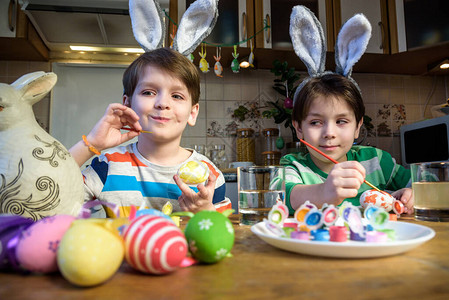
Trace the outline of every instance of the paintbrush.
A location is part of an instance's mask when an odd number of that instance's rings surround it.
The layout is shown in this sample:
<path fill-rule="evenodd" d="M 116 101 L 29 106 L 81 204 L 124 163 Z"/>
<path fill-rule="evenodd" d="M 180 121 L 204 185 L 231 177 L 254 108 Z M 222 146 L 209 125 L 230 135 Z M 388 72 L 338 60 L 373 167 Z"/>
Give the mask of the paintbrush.
<path fill-rule="evenodd" d="M 304 141 L 305 140 L 300 139 L 300 143 L 301 142 L 308 146 L 331 161 L 332 162 L 336 164 L 340 163 L 339 162 L 327 155 L 323 152 L 310 144 L 309 143 Z M 382 191 L 376 187 L 372 184 L 366 180 L 364 180 L 365 183 L 372 188 L 380 192 Z"/>
<path fill-rule="evenodd" d="M 133 131 L 145 133 L 152 133 L 151 131 L 141 130 L 139 131 L 132 128 L 127 127 L 123 127 L 120 129 L 124 130 Z"/>

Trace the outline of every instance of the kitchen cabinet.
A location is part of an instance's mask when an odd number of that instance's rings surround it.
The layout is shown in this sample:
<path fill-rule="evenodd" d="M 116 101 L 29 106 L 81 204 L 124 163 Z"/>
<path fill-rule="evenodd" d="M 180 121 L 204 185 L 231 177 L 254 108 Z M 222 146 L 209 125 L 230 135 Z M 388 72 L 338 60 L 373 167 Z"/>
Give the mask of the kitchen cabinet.
<path fill-rule="evenodd" d="M 327 45 L 333 45 L 332 26 L 332 0 L 314 0 L 310 1 L 298 0 L 254 0 L 255 27 L 255 32 L 261 31 L 266 24 L 271 27 L 262 34 L 256 35 L 256 48 L 273 49 L 293 49 L 289 32 L 290 18 L 293 7 L 297 5 L 303 5 L 309 8 L 317 17 L 321 23 L 323 28 L 325 37 L 332 43 Z"/>
<path fill-rule="evenodd" d="M 219 16 L 216 24 L 210 35 L 204 41 L 210 45 L 220 45 L 230 47 L 239 43 L 239 47 L 246 47 L 251 46 L 249 42 L 238 43 L 245 40 L 246 40 L 254 34 L 254 25 L 253 0 L 228 0 L 224 1 L 219 1 L 218 4 Z M 170 18 L 179 24 L 182 16 L 186 10 L 195 0 L 170 0 Z M 173 32 L 173 24 L 170 23 L 169 32 Z"/>
<path fill-rule="evenodd" d="M 10 37 L 14 38 L 16 35 L 16 18 L 18 6 L 17 0 L 0 0 L 0 11 L 4 15 L 0 19 L 0 37 Z"/>
<path fill-rule="evenodd" d="M 205 41 L 210 44 L 217 44 L 225 46 L 232 46 L 250 38 L 255 34 L 254 45 L 257 48 L 272 49 L 292 49 L 291 41 L 289 33 L 289 29 L 290 15 L 293 7 L 297 5 L 305 5 L 315 13 L 323 26 L 326 35 L 327 30 L 327 19 L 332 16 L 330 8 L 331 0 L 227 0 L 218 2 L 219 12 L 219 17 L 213 31 Z M 173 20 L 179 21 L 182 15 L 188 7 L 194 0 L 172 0 L 170 3 L 170 15 Z M 244 42 L 239 44 L 239 47 L 250 47 L 250 42 Z M 271 26 L 267 30 L 263 30 L 266 25 Z"/>
<path fill-rule="evenodd" d="M 387 0 L 388 4 L 388 9 L 390 13 L 391 27 L 392 28 L 391 35 L 391 49 L 392 53 L 396 53 L 420 49 L 427 47 L 436 47 L 449 42 L 449 22 L 447 16 L 449 9 L 449 2 L 446 0 L 416 0 L 412 1 L 404 0 Z"/>
<path fill-rule="evenodd" d="M 48 61 L 49 57 L 49 52 L 35 29 L 29 21 L 25 14 L 18 8 L 17 0 L 0 0 L 0 60 L 18 60 L 41 61 Z"/>
<path fill-rule="evenodd" d="M 305 4 L 314 11 L 322 24 L 327 42 L 327 48 L 326 69 L 330 70 L 335 69 L 334 60 L 334 53 L 335 40 L 342 25 L 353 14 L 361 12 L 367 16 L 373 26 L 373 35 L 368 46 L 368 50 L 354 67 L 354 72 L 401 74 L 420 75 L 427 74 L 427 66 L 446 57 L 449 50 L 449 43 L 440 44 L 430 47 L 424 47 L 408 52 L 405 43 L 404 8 L 404 0 L 310 0 L 306 1 L 290 0 L 228 0 L 219 2 L 231 2 L 234 7 L 238 7 L 238 13 L 234 10 L 233 19 L 239 24 L 234 31 L 234 41 L 237 34 L 239 36 L 238 41 L 245 40 L 243 30 L 246 20 L 246 37 L 255 36 L 255 47 L 254 51 L 256 68 L 268 69 L 272 68 L 272 62 L 276 59 L 287 62 L 298 71 L 306 71 L 304 64 L 298 59 L 291 46 L 289 31 L 289 22 L 292 6 L 300 4 Z M 170 0 L 170 15 L 177 23 L 185 9 L 186 0 Z M 225 67 L 231 64 L 233 47 L 223 47 L 221 63 Z M 239 45 L 238 51 L 241 57 L 248 56 L 251 50 L 243 46 L 249 46 L 247 42 Z M 207 50 L 209 63 L 214 63 L 211 57 L 216 51 L 215 46 L 208 46 Z M 272 27 L 266 32 L 259 33 L 264 27 L 266 21 Z M 220 10 L 219 21 L 226 18 L 228 14 Z M 196 54 L 199 50 L 195 51 L 195 63 L 199 64 L 199 58 Z M 219 37 L 214 41 L 219 44 L 223 44 L 223 40 Z M 170 32 L 172 32 L 172 25 L 170 21 Z"/>
<path fill-rule="evenodd" d="M 371 23 L 372 29 L 372 35 L 367 47 L 366 53 L 388 54 L 390 53 L 389 40 L 389 32 L 387 6 L 387 0 L 334 0 L 334 17 L 335 39 L 337 36 L 339 30 L 346 20 L 347 20 L 357 13 L 363 13 Z"/>

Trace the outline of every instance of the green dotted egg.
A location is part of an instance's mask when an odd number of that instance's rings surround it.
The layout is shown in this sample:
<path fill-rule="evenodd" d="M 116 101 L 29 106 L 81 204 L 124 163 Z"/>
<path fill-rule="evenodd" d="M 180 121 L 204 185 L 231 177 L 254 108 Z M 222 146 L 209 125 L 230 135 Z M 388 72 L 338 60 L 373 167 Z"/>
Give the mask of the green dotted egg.
<path fill-rule="evenodd" d="M 209 263 L 214 263 L 221 260 L 230 253 L 234 243 L 235 234 L 232 224 L 228 218 L 219 212 L 213 211 L 201 211 L 193 216 L 186 225 L 185 234 L 189 247 L 191 253 L 194 258 L 202 262 Z"/>

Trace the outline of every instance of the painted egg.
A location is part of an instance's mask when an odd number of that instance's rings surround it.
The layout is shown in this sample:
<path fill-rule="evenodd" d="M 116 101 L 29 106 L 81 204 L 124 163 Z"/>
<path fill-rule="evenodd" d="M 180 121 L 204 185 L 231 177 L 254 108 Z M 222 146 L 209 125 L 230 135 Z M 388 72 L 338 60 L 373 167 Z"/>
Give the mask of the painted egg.
<path fill-rule="evenodd" d="M 73 222 L 76 218 L 69 215 L 57 215 L 55 216 L 47 217 L 40 220 L 35 223 L 22 232 L 16 250 L 16 254 L 18 261 L 23 268 L 32 272 L 46 273 L 58 271 L 57 260 L 57 250 L 63 236 Z"/>
<path fill-rule="evenodd" d="M 392 210 L 393 204 L 395 198 L 393 197 L 389 194 L 383 191 L 379 191 L 372 189 L 373 190 L 368 190 L 362 193 L 360 197 L 360 203 L 363 208 L 367 208 L 369 204 L 372 204 L 373 206 L 380 207 L 384 209 L 388 212 Z"/>
<path fill-rule="evenodd" d="M 159 274 L 163 274 L 171 272 L 178 268 L 187 254 L 187 243 L 184 235 L 180 229 L 172 222 L 162 217 L 153 215 L 143 215 L 133 220 L 126 230 L 124 235 L 126 254 L 125 253 L 126 260 L 132 267 L 144 273 Z"/>
<path fill-rule="evenodd" d="M 17 260 L 15 251 L 20 233 L 30 226 L 34 223 L 32 219 L 16 215 L 4 214 L 0 214 L 0 270 L 9 270 L 13 268 L 19 270 L 21 269 Z"/>
<path fill-rule="evenodd" d="M 193 160 L 189 161 L 181 166 L 178 171 L 178 175 L 184 183 L 189 184 L 197 184 L 205 182 L 208 178 L 209 174 L 209 169 L 206 163 L 199 161 Z"/>
<path fill-rule="evenodd" d="M 201 211 L 194 215 L 187 224 L 185 229 L 185 233 L 188 243 L 191 254 L 192 253 L 193 257 L 202 262 L 209 263 L 214 263 L 223 259 L 231 250 L 233 246 L 235 234 L 232 224 L 228 218 L 219 212 L 213 211 Z"/>
<path fill-rule="evenodd" d="M 103 283 L 115 274 L 123 261 L 124 253 L 124 243 L 117 230 L 111 225 L 113 221 L 110 219 L 83 219 L 74 221 L 61 240 L 57 254 L 57 260 L 59 268 L 63 276 L 71 283 L 80 286 L 91 286 Z"/>

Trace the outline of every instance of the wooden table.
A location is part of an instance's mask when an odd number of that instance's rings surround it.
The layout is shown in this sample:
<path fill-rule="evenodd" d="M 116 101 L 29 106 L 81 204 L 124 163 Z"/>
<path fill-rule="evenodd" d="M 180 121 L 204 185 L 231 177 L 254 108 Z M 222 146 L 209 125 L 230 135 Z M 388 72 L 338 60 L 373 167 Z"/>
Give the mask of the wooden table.
<path fill-rule="evenodd" d="M 0 299 L 196 299 L 304 299 L 308 298 L 325 299 L 449 299 L 449 223 L 417 222 L 409 218 L 406 222 L 415 222 L 433 228 L 437 233 L 433 239 L 418 247 L 401 255 L 371 259 L 337 259 L 308 256 L 279 250 L 265 243 L 252 233 L 249 226 L 239 226 L 235 221 L 236 239 L 232 252 L 233 256 L 213 265 L 197 265 L 180 269 L 168 275 L 159 276 L 137 273 L 124 262 L 119 271 L 107 282 L 99 286 L 88 288 L 80 288 L 72 285 L 59 274 L 45 275 L 23 275 L 11 273 L 0 273 Z"/>

